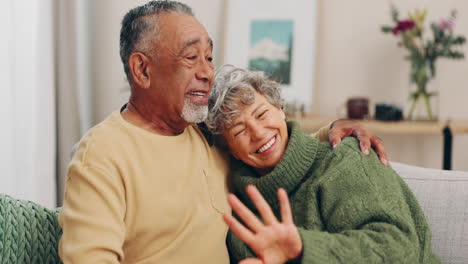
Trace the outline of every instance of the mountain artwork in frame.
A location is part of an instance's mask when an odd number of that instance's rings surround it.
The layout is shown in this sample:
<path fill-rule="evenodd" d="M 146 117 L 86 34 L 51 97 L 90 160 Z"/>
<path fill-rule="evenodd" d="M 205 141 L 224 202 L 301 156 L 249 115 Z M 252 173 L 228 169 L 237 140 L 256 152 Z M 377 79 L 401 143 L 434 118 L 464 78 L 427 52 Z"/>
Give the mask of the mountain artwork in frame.
<path fill-rule="evenodd" d="M 304 105 L 304 111 L 311 112 L 314 90 L 316 36 L 317 0 L 299 0 L 291 1 L 269 0 L 227 0 L 226 9 L 222 62 L 246 69 L 260 70 L 265 72 L 280 83 L 286 104 Z"/>

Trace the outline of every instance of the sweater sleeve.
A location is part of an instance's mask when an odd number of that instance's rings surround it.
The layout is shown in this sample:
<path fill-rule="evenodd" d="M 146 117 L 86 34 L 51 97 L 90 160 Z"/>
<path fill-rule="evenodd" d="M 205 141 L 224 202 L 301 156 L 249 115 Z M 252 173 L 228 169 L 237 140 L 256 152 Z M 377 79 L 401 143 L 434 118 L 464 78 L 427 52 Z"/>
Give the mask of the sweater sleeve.
<path fill-rule="evenodd" d="M 299 228 L 304 247 L 302 263 L 432 263 L 438 261 L 433 258 L 429 261 L 425 259 L 420 259 L 423 246 L 425 238 L 431 236 L 423 215 L 416 200 L 400 177 L 390 168 L 382 165 L 374 152 L 368 157 L 362 155 L 357 148 L 345 152 L 346 158 L 341 160 L 341 166 L 336 166 L 332 177 L 326 178 L 317 192 L 320 203 L 322 217 L 328 232 L 310 230 Z M 418 234 L 417 228 L 424 231 Z M 350 149 L 349 144 L 342 147 Z"/>
<path fill-rule="evenodd" d="M 328 141 L 328 134 L 330 130 L 330 127 L 332 123 L 329 124 L 321 128 L 317 131 L 314 133 L 313 133 L 309 135 L 316 138 L 320 141 L 323 142 Z"/>
<path fill-rule="evenodd" d="M 230 231 L 229 231 L 227 235 L 227 240 L 226 240 L 229 251 L 230 263 L 236 264 L 237 263 L 246 258 L 251 258 L 256 257 L 256 256 L 248 246 Z"/>
<path fill-rule="evenodd" d="M 122 247 L 124 241 L 125 233 L 124 217 L 125 215 L 125 195 L 122 182 L 118 175 L 113 175 L 100 168 L 85 166 L 80 163 L 72 163 L 69 169 L 66 185 L 64 204 L 59 216 L 59 222 L 63 230 L 63 234 L 59 246 L 59 254 L 64 263 L 119 263 L 124 259 Z"/>

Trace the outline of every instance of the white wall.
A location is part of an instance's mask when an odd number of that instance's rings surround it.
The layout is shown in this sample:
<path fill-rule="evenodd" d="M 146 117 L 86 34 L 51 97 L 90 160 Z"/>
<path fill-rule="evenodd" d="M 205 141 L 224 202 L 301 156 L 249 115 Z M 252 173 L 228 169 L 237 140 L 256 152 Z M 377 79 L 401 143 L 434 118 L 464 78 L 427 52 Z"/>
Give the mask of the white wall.
<path fill-rule="evenodd" d="M 349 96 L 368 95 L 374 103 L 387 100 L 405 105 L 409 90 L 408 79 L 409 65 L 407 61 L 403 60 L 404 50 L 397 47 L 395 37 L 380 32 L 380 25 L 391 23 L 389 1 L 362 0 L 356 1 L 320 0 L 320 16 L 318 52 L 316 111 L 323 115 L 335 115 L 337 109 Z M 440 95 L 440 118 L 468 119 L 468 109 L 466 105 L 468 98 L 468 60 L 454 61 L 442 59 L 437 62 L 437 77 L 431 85 L 438 87 Z M 442 136 L 402 136 L 382 135 L 392 160 L 428 167 L 441 168 L 442 160 Z M 393 3 L 400 9 L 401 18 L 406 17 L 407 12 L 416 8 L 428 8 L 428 21 L 436 20 L 449 15 L 452 8 L 458 9 L 458 17 L 455 32 L 468 37 L 468 2 L 455 0 L 440 1 L 434 0 L 394 0 Z M 468 147 L 468 135 L 456 135 L 454 139 L 453 168 L 468 171 L 468 165 L 465 152 Z M 468 56 L 468 49 L 466 45 L 463 49 Z"/>

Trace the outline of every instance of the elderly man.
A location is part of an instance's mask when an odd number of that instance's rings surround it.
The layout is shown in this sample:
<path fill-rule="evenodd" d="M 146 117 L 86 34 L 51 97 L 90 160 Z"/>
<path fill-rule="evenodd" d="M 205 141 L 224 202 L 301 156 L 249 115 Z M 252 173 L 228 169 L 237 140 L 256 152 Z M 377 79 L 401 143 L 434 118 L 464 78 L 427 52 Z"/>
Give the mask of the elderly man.
<path fill-rule="evenodd" d="M 127 105 L 119 111 L 115 111 L 105 120 L 90 130 L 82 139 L 69 167 L 63 209 L 58 220 L 64 230 L 59 249 L 60 256 L 65 263 L 229 263 L 229 258 L 225 243 L 227 227 L 222 220 L 221 214 L 230 210 L 227 201 L 226 177 L 228 170 L 226 159 L 219 150 L 209 145 L 196 123 L 203 122 L 207 115 L 207 103 L 213 79 L 212 41 L 205 29 L 197 20 L 188 6 L 174 1 L 153 1 L 129 11 L 123 19 L 120 39 L 122 60 L 131 88 L 131 96 Z M 335 123 L 329 134 L 333 144 L 339 143 L 341 137 L 353 134 L 360 137 L 363 149 L 368 149 L 372 140 L 377 149 L 383 150 L 381 143 L 360 125 L 344 121 Z M 327 139 L 328 127 L 318 134 Z"/>

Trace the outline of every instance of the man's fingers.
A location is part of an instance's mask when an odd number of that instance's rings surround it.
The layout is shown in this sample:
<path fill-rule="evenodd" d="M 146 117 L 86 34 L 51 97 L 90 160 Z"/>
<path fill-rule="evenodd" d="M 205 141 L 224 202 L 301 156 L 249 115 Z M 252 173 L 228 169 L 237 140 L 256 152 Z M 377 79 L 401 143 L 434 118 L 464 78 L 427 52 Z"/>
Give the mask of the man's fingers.
<path fill-rule="evenodd" d="M 383 165 L 388 166 L 389 166 L 389 163 L 387 157 L 384 155 L 380 156 L 379 157 L 379 158 Z"/>
<path fill-rule="evenodd" d="M 386 151 L 385 150 L 383 142 L 380 138 L 376 137 L 374 137 L 372 141 L 373 148 L 374 148 L 377 153 L 379 157 L 379 158 L 384 165 L 388 166 L 389 164 Z"/>
<path fill-rule="evenodd" d="M 234 212 L 242 219 L 245 224 L 255 232 L 257 232 L 263 225 L 263 223 L 233 194 L 228 195 L 228 201 Z"/>
<path fill-rule="evenodd" d="M 277 220 L 270 207 L 256 187 L 252 185 L 248 185 L 250 186 L 247 186 L 247 192 L 251 200 L 252 200 L 260 214 L 266 224 L 270 225 L 271 224 L 277 223 Z"/>
<path fill-rule="evenodd" d="M 329 132 L 329 141 L 333 148 L 335 148 L 341 143 L 342 139 L 346 137 L 351 135 L 353 132 L 354 121 L 346 120 L 336 120 L 333 124 Z"/>
<path fill-rule="evenodd" d="M 360 148 L 362 153 L 367 156 L 370 152 L 370 147 L 371 145 L 370 141 L 368 137 L 358 137 L 358 139 L 360 143 Z"/>
<path fill-rule="evenodd" d="M 239 262 L 239 264 L 266 264 L 263 261 L 257 258 L 248 258 L 246 259 L 245 259 Z"/>
<path fill-rule="evenodd" d="M 375 149 L 381 161 L 384 165 L 389 165 L 385 149 L 382 141 L 377 137 L 372 134 L 364 125 L 352 120 L 338 120 L 333 123 L 332 128 L 329 132 L 329 141 L 334 148 L 340 143 L 343 138 L 350 135 L 354 135 L 358 138 L 361 150 L 364 155 L 369 155 L 371 146 Z"/>
<path fill-rule="evenodd" d="M 278 191 L 278 198 L 280 205 L 281 215 L 281 219 L 283 223 L 288 224 L 293 224 L 293 219 L 290 205 L 287 193 L 286 192 L 283 188 L 280 188 Z"/>
<path fill-rule="evenodd" d="M 240 223 L 237 219 L 232 216 L 231 214 L 225 213 L 224 215 L 223 213 L 223 218 L 224 222 L 228 225 L 229 229 L 240 239 L 248 245 L 251 246 L 254 240 L 254 234 Z"/>
<path fill-rule="evenodd" d="M 369 155 L 370 151 L 371 144 L 370 139 L 370 134 L 367 129 L 363 125 L 358 123 L 353 131 L 353 135 L 356 136 L 359 142 L 361 151 L 365 156 Z"/>
<path fill-rule="evenodd" d="M 340 144 L 342 136 L 337 130 L 331 130 L 329 133 L 329 141 L 333 148 L 334 149 Z"/>

